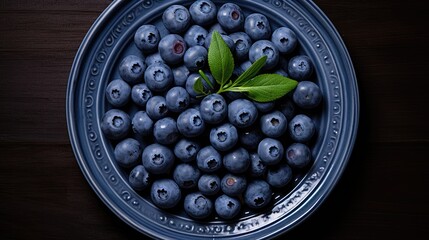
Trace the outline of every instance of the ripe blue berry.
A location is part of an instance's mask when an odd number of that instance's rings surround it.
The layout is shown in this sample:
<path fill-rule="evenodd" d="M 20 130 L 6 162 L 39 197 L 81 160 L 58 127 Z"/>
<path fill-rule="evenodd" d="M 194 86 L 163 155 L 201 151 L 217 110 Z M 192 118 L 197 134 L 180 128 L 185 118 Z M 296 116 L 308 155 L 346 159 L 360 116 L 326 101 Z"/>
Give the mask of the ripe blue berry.
<path fill-rule="evenodd" d="M 153 134 L 155 138 L 156 141 L 161 144 L 167 145 L 172 144 L 178 141 L 180 134 L 177 128 L 177 126 L 176 122 L 173 118 L 169 117 L 167 117 L 159 120 L 155 122 L 153 130 Z"/>
<path fill-rule="evenodd" d="M 215 172 L 215 171 L 219 170 L 222 166 L 222 157 L 216 149 L 211 146 L 206 146 L 199 151 L 196 158 L 198 168 L 204 172 L 209 173 Z"/>
<path fill-rule="evenodd" d="M 117 109 L 111 109 L 106 112 L 103 116 L 102 120 L 101 121 L 101 129 L 105 136 L 110 139 L 114 140 L 118 140 L 124 138 L 129 132 L 131 125 L 131 121 L 129 115 L 125 112 L 121 110 Z"/>
<path fill-rule="evenodd" d="M 277 140 L 272 138 L 265 138 L 259 143 L 257 152 L 262 161 L 267 165 L 274 165 L 280 162 L 283 157 L 284 153 L 284 148 L 280 141 Z"/>
<path fill-rule="evenodd" d="M 191 17 L 189 12 L 188 9 L 183 6 L 179 5 L 172 5 L 165 10 L 162 16 L 162 20 L 165 27 L 172 33 L 181 33 L 187 30 L 190 25 L 191 21 Z"/>
<path fill-rule="evenodd" d="M 212 196 L 217 194 L 220 190 L 221 189 L 220 184 L 220 179 L 217 175 L 211 174 L 203 174 L 198 181 L 198 190 L 203 194 L 207 196 Z"/>
<path fill-rule="evenodd" d="M 132 138 L 126 138 L 118 143 L 115 147 L 114 152 L 115 159 L 118 164 L 122 167 L 128 168 L 137 165 L 139 161 L 139 158 L 142 152 L 142 149 L 139 142 L 136 140 Z"/>
<path fill-rule="evenodd" d="M 296 104 L 300 107 L 304 109 L 310 109 L 314 108 L 318 106 L 322 100 L 322 93 L 318 85 L 313 82 L 307 81 L 302 81 L 300 82 L 299 82 L 293 93 L 293 99 Z"/>
<path fill-rule="evenodd" d="M 242 32 L 236 32 L 229 35 L 232 40 L 233 40 L 235 47 L 234 51 L 235 53 L 235 58 L 239 61 L 245 61 L 248 59 L 250 47 L 251 47 L 253 43 L 251 39 L 246 33 Z M 241 73 L 237 74 L 240 75 Z"/>
<path fill-rule="evenodd" d="M 249 183 L 244 193 L 244 201 L 248 207 L 255 209 L 259 209 L 264 207 L 268 205 L 269 204 L 271 200 L 272 192 L 269 184 L 266 182 L 262 180 L 254 180 Z"/>
<path fill-rule="evenodd" d="M 283 164 L 278 165 L 268 169 L 266 180 L 272 187 L 276 188 L 280 188 L 284 187 L 291 181 L 292 177 L 292 169 L 288 165 L 283 163 Z"/>
<path fill-rule="evenodd" d="M 265 113 L 269 112 L 274 109 L 275 105 L 275 103 L 274 101 L 266 102 L 261 102 L 253 101 L 254 104 L 257 109 L 260 113 Z"/>
<path fill-rule="evenodd" d="M 167 116 L 168 112 L 168 110 L 165 98 L 161 96 L 152 96 L 148 101 L 146 105 L 146 111 L 149 117 L 154 121 L 158 120 Z"/>
<path fill-rule="evenodd" d="M 198 183 L 198 181 L 200 177 L 200 173 L 199 169 L 194 166 L 190 164 L 184 163 L 180 163 L 182 164 L 178 164 L 174 170 L 173 174 L 173 178 L 180 188 L 185 189 L 191 189 L 196 187 Z"/>
<path fill-rule="evenodd" d="M 212 128 L 210 132 L 210 142 L 212 146 L 216 149 L 220 151 L 227 151 L 231 149 L 235 146 L 238 141 L 238 134 L 237 130 L 232 124 L 228 123 L 225 123 L 217 127 Z"/>
<path fill-rule="evenodd" d="M 150 136 L 153 132 L 153 124 L 154 124 L 152 120 L 149 116 L 145 111 L 139 111 L 134 114 L 134 115 L 131 122 L 132 128 L 134 133 L 136 133 L 142 136 Z"/>
<path fill-rule="evenodd" d="M 181 192 L 179 187 L 173 180 L 169 179 L 161 179 L 153 182 L 151 189 L 151 198 L 153 203 L 157 206 L 164 209 L 167 209 L 175 207 L 179 202 L 181 198 Z"/>
<path fill-rule="evenodd" d="M 198 25 L 192 25 L 185 34 L 184 37 L 184 39 L 188 47 L 197 46 L 203 46 L 205 45 L 205 41 L 208 35 L 208 31 L 202 27 Z"/>
<path fill-rule="evenodd" d="M 184 40 L 180 35 L 174 34 L 170 34 L 165 36 L 161 39 L 161 40 L 158 46 L 158 50 L 160 55 L 163 60 L 164 61 L 169 64 L 174 65 L 181 63 L 183 61 L 183 57 L 185 53 L 187 48 L 186 44 Z"/>
<path fill-rule="evenodd" d="M 194 46 L 189 48 L 188 48 L 184 55 L 184 63 L 187 68 L 192 71 L 196 71 L 201 69 L 205 67 L 206 66 L 208 53 L 206 48 L 202 46 Z"/>
<path fill-rule="evenodd" d="M 190 74 L 186 82 L 186 84 L 185 86 L 187 91 L 192 98 L 196 98 L 199 94 L 193 89 L 194 85 L 197 80 L 197 79 L 201 78 L 200 74 L 196 73 L 191 73 L 193 74 Z M 212 91 L 215 89 L 208 85 L 206 81 L 202 80 L 204 91 L 209 92 L 207 91 Z M 206 73 L 207 76 L 210 82 L 213 87 L 216 87 L 216 83 L 214 79 L 211 74 Z"/>
<path fill-rule="evenodd" d="M 286 149 L 286 160 L 287 164 L 293 168 L 297 168 L 301 169 L 307 166 L 311 161 L 311 152 L 310 148 L 306 145 L 301 143 L 295 143 L 291 145 Z"/>
<path fill-rule="evenodd" d="M 288 72 L 291 78 L 297 80 L 297 81 L 308 80 L 311 76 L 313 72 L 313 64 L 311 60 L 308 56 L 304 55 L 298 55 L 291 58 L 288 65 Z"/>
<path fill-rule="evenodd" d="M 155 143 L 148 146 L 143 150 L 142 157 L 142 161 L 143 165 L 148 172 L 154 174 L 161 174 L 168 173 L 172 167 L 174 163 L 175 158 L 173 153 L 168 147 Z"/>
<path fill-rule="evenodd" d="M 142 58 L 134 55 L 127 55 L 121 62 L 119 68 L 119 73 L 122 79 L 131 85 L 133 85 L 143 80 L 143 76 L 147 67 Z"/>
<path fill-rule="evenodd" d="M 212 1 L 208 0 L 200 0 L 196 1 L 190 6 L 189 11 L 192 18 L 194 22 L 200 25 L 205 26 L 206 26 L 213 23 L 216 19 L 217 13 L 217 8 L 215 4 Z"/>
<path fill-rule="evenodd" d="M 221 122 L 226 118 L 227 114 L 227 109 L 228 107 L 226 102 L 224 98 L 219 94 L 211 94 L 205 97 L 204 97 L 200 104 L 200 109 L 201 115 L 204 121 L 210 124 L 217 124 Z"/>
<path fill-rule="evenodd" d="M 247 170 L 250 164 L 250 156 L 248 152 L 248 151 L 241 147 L 240 147 L 230 152 L 223 157 L 223 164 L 225 168 L 226 169 L 230 172 L 236 174 L 245 173 Z"/>
<path fill-rule="evenodd" d="M 145 108 L 148 100 L 152 97 L 152 93 L 150 89 L 148 88 L 146 84 L 142 83 L 141 84 L 137 84 L 132 87 L 131 92 L 131 98 L 132 100 L 137 106 Z"/>
<path fill-rule="evenodd" d="M 284 54 L 288 54 L 290 53 L 296 48 L 298 41 L 296 34 L 290 29 L 286 27 L 280 27 L 275 30 L 272 35 L 271 40 L 275 46 L 276 46 L 280 53 Z"/>
<path fill-rule="evenodd" d="M 151 65 L 150 65 L 145 72 L 144 76 L 145 82 L 147 86 L 151 91 L 160 92 L 166 91 L 173 83 L 173 75 L 169 66 L 163 63 L 155 63 Z"/>
<path fill-rule="evenodd" d="M 239 200 L 237 199 L 224 194 L 224 195 L 219 196 L 215 201 L 215 210 L 218 215 L 222 218 L 227 220 L 232 219 L 237 216 L 240 212 L 241 208 L 241 204 Z"/>
<path fill-rule="evenodd" d="M 125 106 L 128 102 L 130 98 L 131 92 L 131 88 L 126 82 L 121 79 L 117 79 L 112 81 L 108 84 L 108 85 L 105 91 L 106 98 L 109 103 L 114 107 L 121 107 Z"/>
<path fill-rule="evenodd" d="M 197 109 L 189 108 L 180 114 L 177 119 L 177 126 L 180 133 L 186 137 L 196 137 L 200 135 L 204 132 L 205 128 L 205 123 L 202 118 L 200 113 Z"/>
<path fill-rule="evenodd" d="M 277 66 L 277 65 L 279 61 L 279 53 L 277 49 L 273 43 L 271 41 L 267 40 L 259 40 L 255 42 L 254 42 L 251 47 L 249 51 L 249 60 L 253 63 L 260 58 L 267 55 L 267 59 L 265 64 L 263 68 L 265 70 L 270 70 Z"/>
<path fill-rule="evenodd" d="M 253 13 L 246 17 L 244 25 L 244 29 L 245 31 L 251 39 L 255 41 L 264 39 L 268 39 L 271 35 L 271 27 L 269 22 L 267 18 L 263 14 L 257 13 Z"/>
<path fill-rule="evenodd" d="M 197 142 L 187 139 L 183 139 L 179 140 L 176 144 L 174 148 L 174 153 L 177 158 L 184 162 L 191 162 L 195 160 L 198 152 L 200 151 L 200 146 Z"/>
<path fill-rule="evenodd" d="M 255 127 L 250 128 L 246 129 L 243 129 L 239 135 L 239 140 L 242 146 L 247 149 L 250 150 L 256 150 L 260 141 L 264 138 L 264 136 L 260 129 L 260 128 L 255 126 Z"/>
<path fill-rule="evenodd" d="M 249 172 L 250 176 L 255 177 L 261 177 L 265 175 L 267 169 L 266 166 L 261 159 L 257 153 L 251 153 L 250 156 L 251 163 L 249 168 Z"/>
<path fill-rule="evenodd" d="M 183 111 L 189 106 L 190 102 L 190 97 L 187 91 L 182 87 L 174 87 L 167 91 L 165 98 L 166 98 L 167 109 L 172 112 L 181 112 Z"/>
<path fill-rule="evenodd" d="M 186 213 L 193 218 L 198 219 L 202 219 L 206 218 L 212 213 L 213 209 L 213 204 L 211 200 L 202 194 L 198 192 L 194 193 L 191 193 L 186 196 L 184 200 L 184 208 Z"/>
<path fill-rule="evenodd" d="M 245 177 L 240 175 L 235 175 L 228 173 L 224 175 L 224 176 L 221 180 L 221 188 L 223 193 L 229 196 L 234 197 L 238 196 L 243 193 L 246 189 L 247 185 L 247 181 Z"/>
<path fill-rule="evenodd" d="M 146 66 L 149 66 L 155 63 L 165 63 L 165 62 L 162 58 L 159 52 L 155 52 L 157 53 L 154 53 L 150 55 L 149 55 L 145 58 L 145 62 Z"/>
<path fill-rule="evenodd" d="M 186 81 L 190 73 L 189 69 L 187 68 L 185 68 L 187 67 L 183 65 L 172 69 L 173 76 L 174 80 L 174 85 L 178 86 L 185 87 L 186 83 Z"/>
<path fill-rule="evenodd" d="M 314 123 L 311 118 L 303 114 L 297 114 L 289 123 L 289 132 L 292 139 L 298 142 L 304 143 L 310 141 L 313 136 L 315 133 L 315 127 Z"/>
<path fill-rule="evenodd" d="M 257 119 L 258 115 L 258 112 L 254 104 L 250 101 L 246 99 L 239 99 L 232 101 L 228 106 L 228 118 L 230 122 L 231 123 L 235 126 L 239 128 L 243 128 L 251 126 Z"/>
<path fill-rule="evenodd" d="M 141 51 L 145 53 L 149 53 L 155 51 L 161 38 L 158 30 L 156 26 L 152 25 L 142 25 L 142 26 L 138 28 L 134 36 L 134 40 L 135 44 Z"/>
<path fill-rule="evenodd" d="M 237 5 L 233 3 L 225 3 L 220 7 L 218 12 L 217 15 L 217 19 L 219 23 L 222 27 L 224 29 L 228 32 L 234 32 L 238 31 L 242 29 L 244 24 L 244 15 L 241 8 Z"/>
<path fill-rule="evenodd" d="M 281 136 L 286 132 L 287 128 L 287 120 L 285 116 L 279 111 L 275 111 L 266 114 L 260 117 L 260 127 L 262 132 L 267 136 L 272 138 L 276 138 Z"/>
<path fill-rule="evenodd" d="M 137 191 L 141 191 L 148 187 L 150 183 L 150 176 L 149 174 L 143 166 L 144 165 L 136 165 L 131 171 L 129 177 L 129 183 L 132 188 Z"/>

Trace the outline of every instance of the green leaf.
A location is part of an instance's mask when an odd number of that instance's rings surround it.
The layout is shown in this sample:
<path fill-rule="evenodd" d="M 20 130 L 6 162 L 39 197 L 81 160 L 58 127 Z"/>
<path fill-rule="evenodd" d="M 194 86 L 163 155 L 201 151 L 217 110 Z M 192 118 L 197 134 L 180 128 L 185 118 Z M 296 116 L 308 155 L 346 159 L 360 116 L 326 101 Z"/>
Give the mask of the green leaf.
<path fill-rule="evenodd" d="M 223 39 L 220 34 L 216 31 L 214 31 L 211 38 L 211 41 L 208 52 L 208 61 L 211 73 L 216 81 L 221 87 L 231 77 L 234 69 L 234 59 L 232 54 L 228 46 Z"/>
<path fill-rule="evenodd" d="M 199 73 L 200 75 L 203 79 L 208 85 L 211 89 L 214 89 L 214 87 L 206 74 L 201 70 L 199 70 Z"/>
<path fill-rule="evenodd" d="M 239 86 L 243 84 L 243 82 L 247 81 L 251 79 L 257 75 L 261 68 L 265 65 L 267 58 L 268 57 L 264 55 L 264 56 L 260 58 L 256 61 L 244 72 L 234 81 L 233 86 Z"/>
<path fill-rule="evenodd" d="M 275 100 L 282 97 L 292 90 L 297 86 L 298 82 L 294 80 L 285 77 L 277 74 L 263 74 L 257 76 L 250 80 L 246 82 L 241 86 L 229 88 L 228 91 L 239 92 L 245 92 L 250 99 L 260 102 L 267 102 Z"/>
<path fill-rule="evenodd" d="M 198 78 L 195 82 L 193 86 L 193 90 L 198 94 L 205 94 L 203 83 L 202 84 L 202 79 L 200 78 Z"/>

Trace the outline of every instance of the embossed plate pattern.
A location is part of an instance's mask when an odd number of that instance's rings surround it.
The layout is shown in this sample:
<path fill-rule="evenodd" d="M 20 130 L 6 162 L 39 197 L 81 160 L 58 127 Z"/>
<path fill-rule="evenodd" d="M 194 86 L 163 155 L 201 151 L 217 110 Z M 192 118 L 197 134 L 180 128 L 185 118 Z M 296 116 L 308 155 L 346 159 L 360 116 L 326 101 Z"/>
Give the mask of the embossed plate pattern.
<path fill-rule="evenodd" d="M 159 23 L 159 18 L 165 8 L 173 4 L 189 5 L 190 1 L 176 0 L 171 1 L 153 0 L 131 1 L 114 1 L 99 17 L 87 34 L 78 51 L 69 78 L 67 93 L 67 119 L 70 138 L 77 161 L 86 179 L 101 199 L 118 217 L 137 230 L 152 237 L 177 239 L 181 238 L 193 239 L 210 238 L 249 239 L 270 238 L 286 232 L 307 218 L 323 201 L 337 182 L 350 156 L 354 143 L 358 126 L 359 104 L 357 82 L 348 52 L 336 29 L 322 11 L 312 1 L 268 0 L 255 0 L 229 1 L 238 3 L 247 12 L 259 12 L 268 16 L 274 26 L 288 26 L 297 32 L 302 51 L 314 60 L 317 78 L 313 79 L 318 83 L 324 94 L 323 109 L 316 119 L 318 127 L 318 135 L 313 148 L 314 163 L 306 174 L 296 179 L 292 187 L 283 193 L 277 194 L 272 207 L 259 212 L 247 212 L 234 221 L 224 221 L 216 219 L 208 221 L 194 221 L 181 212 L 170 213 L 160 210 L 147 200 L 147 196 L 140 195 L 130 188 L 126 180 L 126 173 L 113 162 L 112 145 L 102 134 L 100 128 L 100 120 L 106 109 L 104 90 L 108 82 L 113 78 L 118 76 L 117 69 L 118 61 L 126 55 L 138 50 L 132 45 L 132 37 L 137 28 L 144 23 Z M 228 1 L 213 1 L 219 5 Z"/>

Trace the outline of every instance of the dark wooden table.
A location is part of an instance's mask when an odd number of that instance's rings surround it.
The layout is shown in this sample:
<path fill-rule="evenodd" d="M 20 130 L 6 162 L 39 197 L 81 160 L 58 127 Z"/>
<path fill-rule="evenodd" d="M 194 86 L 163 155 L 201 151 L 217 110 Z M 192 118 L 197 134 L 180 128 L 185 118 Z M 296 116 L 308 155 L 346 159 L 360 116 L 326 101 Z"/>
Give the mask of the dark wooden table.
<path fill-rule="evenodd" d="M 429 131 L 427 114 L 429 99 L 428 21 L 429 9 L 424 1 L 370 0 L 315 1 L 335 24 L 347 46 L 354 63 L 360 89 L 361 107 L 360 129 L 353 155 L 341 180 L 325 203 L 310 218 L 286 235 L 290 239 L 422 239 L 429 234 Z M 69 0 L 65 1 L 43 0 L 34 1 L 16 0 L 12 1 L 0 1 L 0 207 L 0 239 L 142 239 L 142 235 L 131 228 L 114 215 L 99 199 L 87 183 L 76 162 L 69 141 L 65 116 L 65 97 L 69 71 L 80 43 L 97 16 L 110 4 L 108 0 Z"/>

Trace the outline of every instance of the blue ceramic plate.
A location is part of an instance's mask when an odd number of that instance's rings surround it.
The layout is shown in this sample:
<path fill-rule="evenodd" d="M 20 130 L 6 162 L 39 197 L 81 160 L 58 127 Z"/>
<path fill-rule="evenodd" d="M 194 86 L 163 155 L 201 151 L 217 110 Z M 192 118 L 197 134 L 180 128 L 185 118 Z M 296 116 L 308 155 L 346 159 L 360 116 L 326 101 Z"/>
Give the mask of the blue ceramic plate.
<path fill-rule="evenodd" d="M 136 193 L 127 183 L 127 173 L 113 162 L 112 144 L 103 135 L 100 128 L 100 120 L 107 107 L 104 95 L 105 88 L 110 80 L 119 76 L 117 70 L 119 62 L 124 56 L 137 51 L 133 43 L 133 36 L 138 27 L 146 23 L 160 24 L 160 17 L 165 8 L 173 4 L 180 4 L 189 6 L 191 1 L 176 0 L 172 1 L 160 0 L 129 1 L 114 1 L 100 16 L 89 31 L 81 45 L 72 67 L 67 90 L 67 117 L 69 134 L 76 158 L 84 175 L 94 190 L 102 200 L 118 217 L 137 230 L 152 237 L 178 239 L 226 238 L 231 239 L 249 239 L 270 238 L 286 232 L 307 218 L 322 203 L 339 179 L 351 154 L 357 132 L 359 108 L 357 83 L 352 63 L 345 46 L 334 26 L 320 9 L 312 1 L 270 0 L 249 0 L 231 1 L 240 5 L 247 12 L 258 12 L 267 15 L 274 27 L 287 26 L 297 32 L 301 51 L 311 57 L 315 64 L 315 81 L 322 89 L 324 96 L 322 111 L 315 117 L 318 128 L 318 135 L 313 146 L 314 163 L 305 174 L 296 177 L 291 187 L 275 194 L 273 205 L 259 212 L 245 211 L 237 220 L 225 221 L 214 218 L 207 221 L 194 221 L 182 212 L 168 212 L 160 210 L 151 203 L 146 196 Z M 219 5 L 227 1 L 213 1 Z"/>

